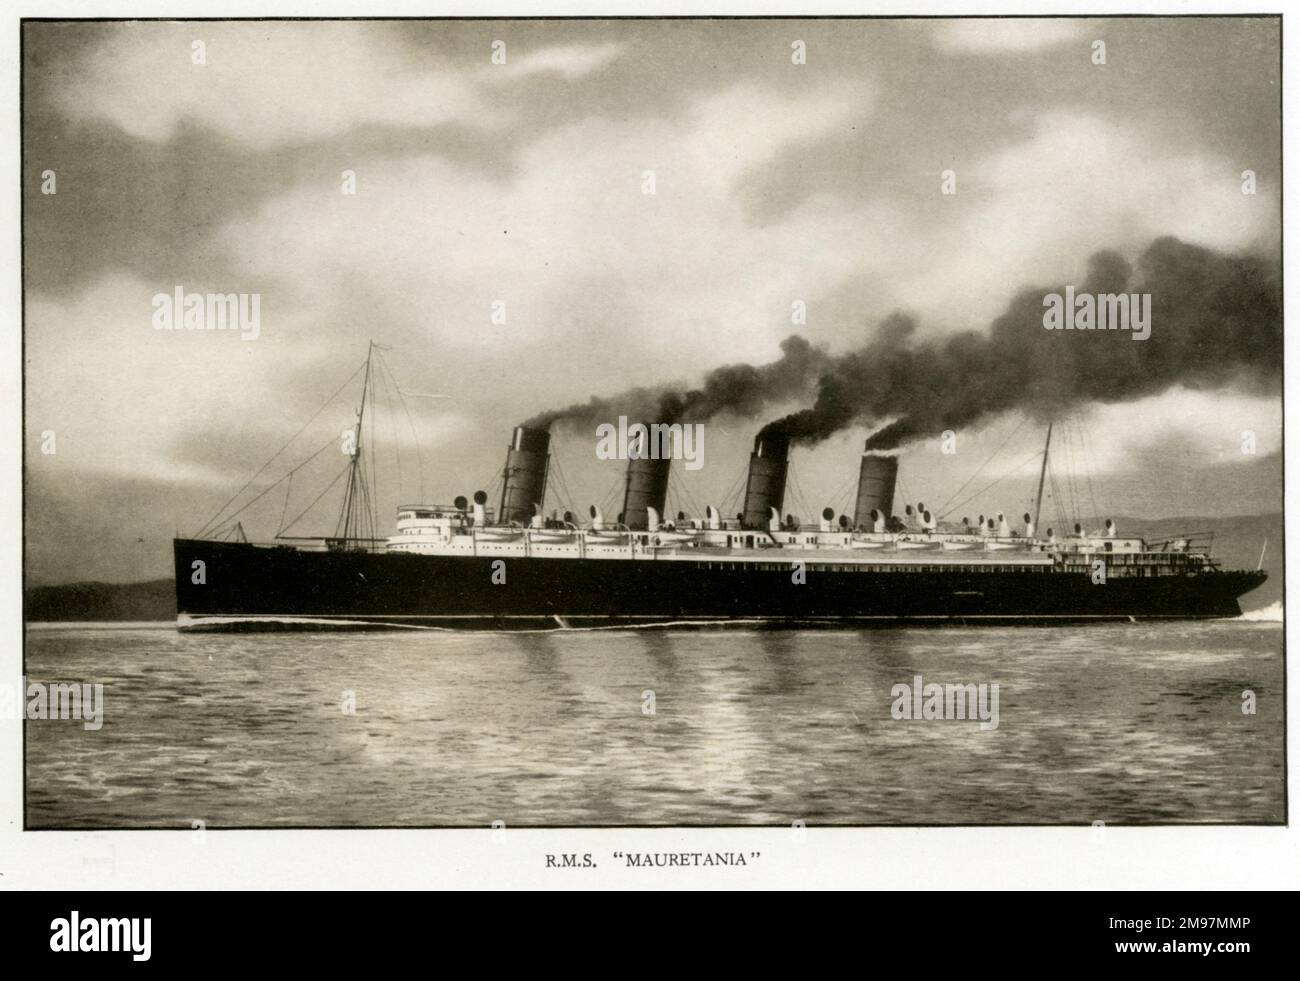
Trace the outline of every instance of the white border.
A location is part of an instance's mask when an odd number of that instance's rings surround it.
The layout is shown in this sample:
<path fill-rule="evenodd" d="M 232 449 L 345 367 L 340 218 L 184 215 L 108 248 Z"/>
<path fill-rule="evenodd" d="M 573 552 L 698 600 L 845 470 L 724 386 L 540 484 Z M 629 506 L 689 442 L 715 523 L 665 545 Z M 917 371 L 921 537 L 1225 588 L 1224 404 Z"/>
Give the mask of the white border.
<path fill-rule="evenodd" d="M 20 721 L 0 721 L 0 888 L 80 889 L 235 888 L 796 888 L 1294 888 L 1300 880 L 1300 851 L 1296 828 L 1089 829 L 808 829 L 803 839 L 789 829 L 505 831 L 496 841 L 490 831 L 311 831 L 207 832 L 201 841 L 189 832 L 21 832 L 22 742 Z M 0 160 L 0 264 L 1 394 L 7 463 L 0 472 L 0 678 L 13 679 L 21 675 L 21 410 L 19 216 L 18 20 L 22 17 L 207 17 L 701 15 L 756 15 L 1189 14 L 1280 13 L 1280 2 L 1131 2 L 1127 4 L 1045 3 L 1032 10 L 1000 3 L 875 2 L 650 2 L 549 2 L 543 10 L 525 0 L 425 3 L 396 0 L 365 4 L 335 0 L 230 0 L 199 2 L 147 0 L 11 0 L 0 23 L 0 105 L 7 139 Z M 761 857 L 744 869 L 628 869 L 608 860 L 613 850 L 761 852 Z M 1296 32 L 1284 21 L 1284 106 L 1296 104 Z M 1285 266 L 1287 322 L 1300 323 L 1293 295 L 1299 281 L 1297 236 L 1291 235 Z M 594 853 L 597 870 L 545 871 L 545 852 Z M 1298 188 L 1296 124 L 1288 120 L 1284 150 L 1286 185 Z M 1285 428 L 1295 434 L 1294 393 L 1300 390 L 1291 355 L 1287 358 Z M 1286 455 L 1287 487 L 1300 488 L 1294 437 Z M 1300 507 L 1288 508 L 1287 541 L 1295 541 Z M 1290 725 L 1287 759 L 1296 761 L 1299 726 Z M 1297 672 L 1291 671 L 1287 704 L 1297 705 Z M 1287 578 L 1296 582 L 1294 556 L 1288 551 Z M 1288 813 L 1295 815 L 1294 780 Z"/>

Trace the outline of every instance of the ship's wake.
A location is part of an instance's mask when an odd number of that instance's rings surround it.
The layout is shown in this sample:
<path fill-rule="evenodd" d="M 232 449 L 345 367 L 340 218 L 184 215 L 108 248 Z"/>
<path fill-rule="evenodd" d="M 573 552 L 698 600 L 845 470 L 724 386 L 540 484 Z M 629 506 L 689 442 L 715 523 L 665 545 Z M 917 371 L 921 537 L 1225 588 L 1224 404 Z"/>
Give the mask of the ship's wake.
<path fill-rule="evenodd" d="M 1264 608 L 1244 612 L 1237 620 L 1249 622 L 1284 622 L 1284 611 L 1282 601 L 1277 601 Z"/>

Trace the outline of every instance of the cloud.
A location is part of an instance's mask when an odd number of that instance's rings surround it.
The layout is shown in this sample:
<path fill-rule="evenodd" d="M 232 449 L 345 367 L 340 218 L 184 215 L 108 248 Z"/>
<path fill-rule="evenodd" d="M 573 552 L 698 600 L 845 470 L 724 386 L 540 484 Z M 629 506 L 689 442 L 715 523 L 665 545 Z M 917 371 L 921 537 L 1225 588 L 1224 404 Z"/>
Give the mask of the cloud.
<path fill-rule="evenodd" d="M 1226 252 L 1273 247 L 1277 239 L 1277 198 L 1266 186 L 1256 195 L 1242 195 L 1239 163 L 1211 153 L 1182 151 L 1162 146 L 1136 128 L 1085 113 L 1060 110 L 1035 115 L 1027 137 L 967 161 L 954 161 L 958 193 L 945 199 L 935 193 L 922 237 L 902 228 L 889 230 L 894 255 L 888 273 L 904 305 L 921 312 L 922 326 L 936 322 L 958 327 L 981 327 L 998 312 L 1010 293 L 1024 285 L 1080 280 L 1091 252 L 1102 246 L 1132 252 L 1164 234 Z"/>
<path fill-rule="evenodd" d="M 108 120 L 133 137 L 156 142 L 172 139 L 184 121 L 209 127 L 249 147 L 279 146 L 330 138 L 360 126 L 427 127 L 450 124 L 493 131 L 507 127 L 515 115 L 508 105 L 494 104 L 488 85 L 550 73 L 576 80 L 610 63 L 623 50 L 616 44 L 550 46 L 523 53 L 503 66 L 490 64 L 491 49 L 485 46 L 480 65 L 457 66 L 404 52 L 381 25 L 321 22 L 299 23 L 263 33 L 250 31 L 245 24 L 204 23 L 120 25 L 74 68 L 57 94 L 58 107 L 72 118 Z M 204 44 L 204 65 L 192 63 L 193 44 Z"/>
<path fill-rule="evenodd" d="M 236 332 L 160 332 L 151 327 L 153 286 L 128 275 L 106 275 L 75 298 L 29 297 L 26 314 L 27 366 L 27 414 L 29 462 L 70 472 L 196 482 L 229 480 L 215 459 L 180 461 L 171 449 L 179 433 L 266 432 L 272 398 L 260 406 L 257 393 L 272 393 L 282 370 L 276 360 L 285 353 L 282 343 L 241 342 Z M 55 432 L 57 451 L 51 458 L 39 454 L 40 434 L 48 429 Z M 232 407 L 237 399 L 244 404 L 236 411 Z"/>
<path fill-rule="evenodd" d="M 529 51 L 521 56 L 514 55 L 514 49 L 507 48 L 507 62 L 503 65 L 497 66 L 485 77 L 492 78 L 516 78 L 548 73 L 557 74 L 569 79 L 580 78 L 597 71 L 614 61 L 622 54 L 624 48 L 622 44 L 610 42 L 596 45 L 556 45 Z"/>
<path fill-rule="evenodd" d="M 298 283 L 303 303 L 322 311 L 338 310 L 366 292 L 370 318 L 391 326 L 405 322 L 420 344 L 458 350 L 471 336 L 476 360 L 499 364 L 542 347 L 557 354 L 595 348 L 588 356 L 611 360 L 581 382 L 599 386 L 650 374 L 696 370 L 698 339 L 707 330 L 712 349 L 763 356 L 788 332 L 791 301 L 845 274 L 860 263 L 861 229 L 871 216 L 830 197 L 815 197 L 770 226 L 752 227 L 733 183 L 740 174 L 763 165 L 787 146 L 810 146 L 818 136 L 869 114 L 862 92 L 837 90 L 795 97 L 744 85 L 698 100 L 680 117 L 649 122 L 590 119 L 562 126 L 519 150 L 514 174 L 497 180 L 432 157 L 376 162 L 361 175 L 362 191 L 354 198 L 304 184 L 266 203 L 250 221 L 229 224 L 221 233 L 228 247 L 241 253 L 249 276 Z M 541 375 L 534 383 L 568 391 L 574 379 Z M 491 305 L 505 303 L 506 324 L 490 323 Z M 651 364 L 631 360 L 637 350 L 657 352 Z M 646 171 L 654 171 L 654 194 L 644 193 Z"/>
<path fill-rule="evenodd" d="M 1094 406 L 1088 417 L 1088 428 L 1103 437 L 1090 442 L 1087 462 L 1095 475 L 1132 469 L 1134 459 L 1145 453 L 1173 449 L 1196 465 L 1250 466 L 1260 458 L 1281 449 L 1281 420 L 1277 396 L 1257 396 L 1228 391 L 1206 392 L 1175 388 L 1162 395 L 1123 405 Z M 1246 434 L 1254 436 L 1248 444 Z"/>
<path fill-rule="evenodd" d="M 854 124 L 861 124 L 864 131 L 871 114 L 876 94 L 865 86 L 844 84 L 788 95 L 752 85 L 735 85 L 696 100 L 692 105 L 683 132 L 673 134 L 677 154 L 691 167 L 692 176 L 724 193 L 731 189 L 736 179 L 747 171 L 770 161 L 785 148 L 812 153 L 818 140 L 842 135 Z"/>
<path fill-rule="evenodd" d="M 1036 51 L 1060 45 L 1081 38 L 1085 24 L 1078 20 L 1054 19 L 965 19 L 946 21 L 935 25 L 933 37 L 939 48 L 954 52 L 984 54 L 995 54 Z"/>

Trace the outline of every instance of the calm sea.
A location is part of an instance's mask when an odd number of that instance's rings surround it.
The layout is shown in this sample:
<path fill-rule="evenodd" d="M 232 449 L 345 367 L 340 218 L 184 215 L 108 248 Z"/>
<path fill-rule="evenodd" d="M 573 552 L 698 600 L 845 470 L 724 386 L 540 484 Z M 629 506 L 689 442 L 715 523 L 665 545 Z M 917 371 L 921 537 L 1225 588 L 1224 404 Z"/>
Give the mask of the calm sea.
<path fill-rule="evenodd" d="M 727 630 L 472 634 L 446 633 L 183 635 L 166 626 L 37 625 L 28 632 L 27 682 L 103 683 L 104 717 L 98 732 L 72 720 L 26 722 L 28 827 L 115 827 L 350 826 L 629 825 L 868 824 L 1281 822 L 1284 818 L 1282 623 L 1222 621 L 1205 623 L 1101 625 L 1084 628 L 896 628 L 856 632 Z M 919 676 L 928 684 L 998 684 L 998 726 L 990 731 L 971 721 L 891 719 L 892 689 Z M 1244 691 L 1254 692 L 1255 714 L 1242 713 Z"/>

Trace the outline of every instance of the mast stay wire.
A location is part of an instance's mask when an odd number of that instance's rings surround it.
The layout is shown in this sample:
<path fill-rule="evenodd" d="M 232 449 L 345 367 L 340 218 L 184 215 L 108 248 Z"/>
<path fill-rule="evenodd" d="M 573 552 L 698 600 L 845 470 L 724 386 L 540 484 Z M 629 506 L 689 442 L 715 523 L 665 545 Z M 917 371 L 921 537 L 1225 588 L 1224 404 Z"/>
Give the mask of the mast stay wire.
<path fill-rule="evenodd" d="M 1024 417 L 1018 425 L 998 447 L 950 497 L 946 503 L 935 513 L 936 519 L 940 520 L 946 517 L 959 506 L 951 506 L 953 501 L 961 494 L 998 455 L 1019 432 L 1026 422 L 1028 417 Z M 965 499 L 962 503 L 966 503 Z"/>
<path fill-rule="evenodd" d="M 380 366 L 380 371 L 376 373 L 378 385 L 382 387 L 382 392 L 388 407 L 386 411 L 388 425 L 389 437 L 393 442 L 398 484 L 398 494 L 399 502 L 404 492 L 403 488 L 404 480 L 402 464 L 401 442 L 396 431 L 396 411 L 390 384 L 384 372 L 384 367 L 381 359 Z"/>
<path fill-rule="evenodd" d="M 212 527 L 208 533 L 215 535 L 219 531 L 229 528 L 230 524 L 240 515 L 281 483 L 290 478 L 293 474 L 307 466 L 323 453 L 327 449 L 337 444 L 337 437 L 332 437 L 319 449 L 304 461 L 264 489 L 260 493 L 218 524 Z"/>
<path fill-rule="evenodd" d="M 423 463 L 424 453 L 424 447 L 418 429 L 415 425 L 408 400 L 408 394 L 404 391 L 382 352 L 381 347 L 381 365 L 391 381 L 393 389 L 396 393 L 403 410 L 415 444 L 420 497 L 424 501 L 426 483 Z"/>
<path fill-rule="evenodd" d="M 556 478 L 556 484 L 555 491 L 562 511 L 568 511 L 577 514 L 573 495 L 570 489 L 569 484 L 561 466 L 559 455 L 552 449 L 551 456 L 551 466 Z"/>
<path fill-rule="evenodd" d="M 350 461 L 344 467 L 326 487 L 301 513 L 282 530 L 281 534 L 290 530 L 331 490 L 348 471 L 352 465 Z"/>
<path fill-rule="evenodd" d="M 1092 453 L 1088 438 L 1087 428 L 1080 420 L 1079 424 L 1083 440 L 1085 452 L 1087 458 L 1084 463 L 1088 492 L 1095 518 L 1101 520 L 1100 510 L 1097 505 L 1091 475 L 1094 464 Z"/>
<path fill-rule="evenodd" d="M 1043 451 L 1036 451 L 1018 463 L 1006 473 L 996 478 L 973 493 L 969 495 L 948 511 L 945 515 L 958 509 L 1005 480 L 1018 473 L 1028 463 L 1041 458 Z"/>
<path fill-rule="evenodd" d="M 193 537 L 200 538 L 215 527 L 221 527 L 225 524 L 215 524 L 227 508 L 231 506 L 286 449 L 305 432 L 327 406 L 331 404 L 365 367 L 363 362 L 353 372 L 317 410 L 307 421 L 300 430 L 273 454 L 236 494 L 231 497 Z"/>

